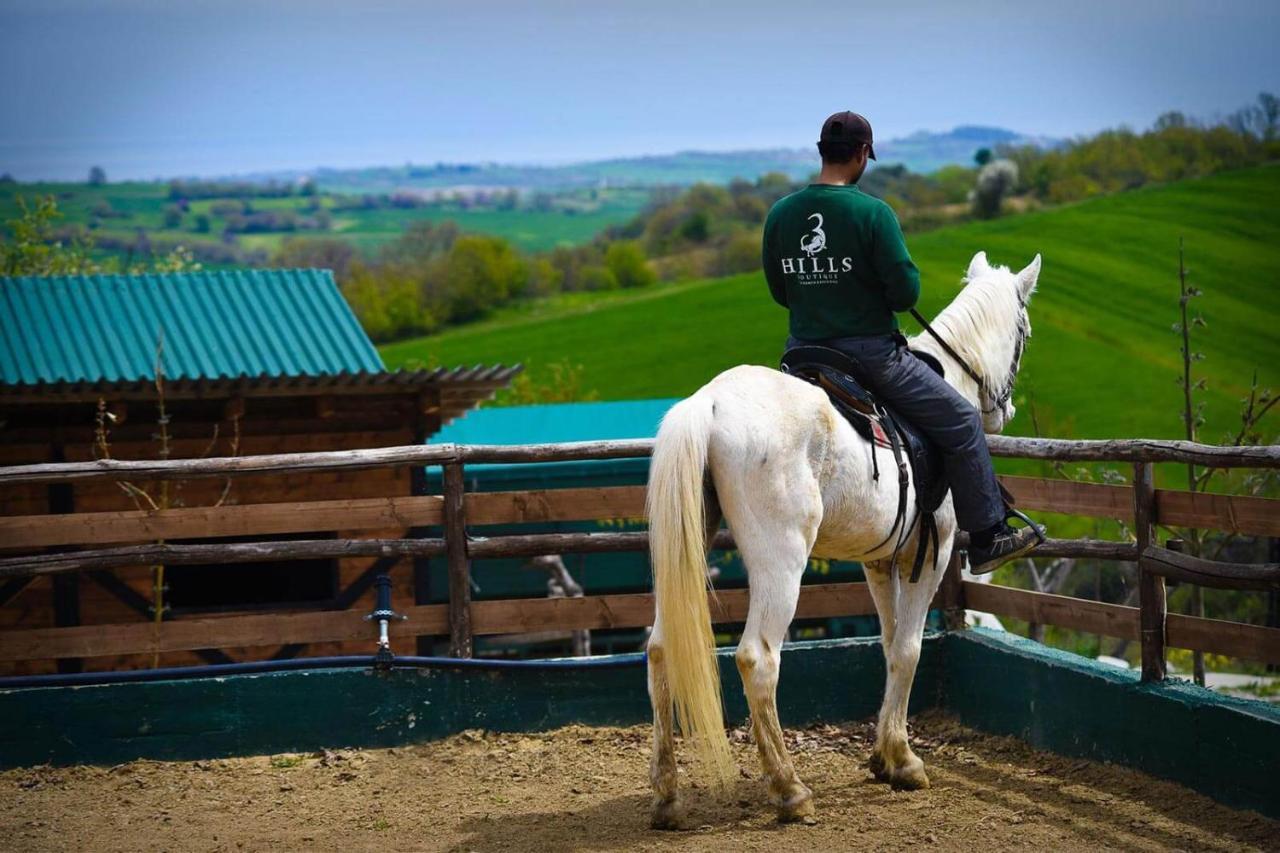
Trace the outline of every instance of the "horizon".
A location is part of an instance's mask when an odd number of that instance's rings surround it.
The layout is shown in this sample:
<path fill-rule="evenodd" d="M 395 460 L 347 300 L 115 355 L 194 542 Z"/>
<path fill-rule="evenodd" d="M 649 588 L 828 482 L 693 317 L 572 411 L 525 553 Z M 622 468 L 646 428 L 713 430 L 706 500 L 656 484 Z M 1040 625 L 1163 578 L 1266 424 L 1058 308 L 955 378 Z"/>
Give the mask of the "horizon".
<path fill-rule="evenodd" d="M 0 91 L 0 111 L 23 118 L 0 127 L 0 170 L 20 179 L 81 180 L 95 164 L 113 181 L 442 163 L 554 166 L 678 153 L 807 148 L 826 114 L 849 106 L 869 116 L 880 140 L 901 139 L 923 129 L 976 125 L 1005 128 L 1027 136 L 1070 138 L 1117 126 L 1144 128 L 1169 109 L 1209 122 L 1245 104 L 1280 78 L 1270 3 L 1252 0 L 1221 10 L 1202 0 L 1172 4 L 1142 0 L 1118 8 L 1099 0 L 1082 0 L 1070 8 L 995 0 L 976 10 L 923 0 L 854 13 L 803 0 L 781 16 L 760 4 L 716 4 L 691 9 L 668 0 L 638 8 L 604 9 L 573 0 L 530 7 L 492 0 L 462 9 L 394 0 L 373 6 L 293 0 L 166 3 L 150 0 L 15 0 L 0 13 L 0 66 L 10 84 Z M 832 81 L 847 80 L 858 95 L 843 94 Z M 832 14 L 848 15 L 849 26 L 829 26 Z"/>

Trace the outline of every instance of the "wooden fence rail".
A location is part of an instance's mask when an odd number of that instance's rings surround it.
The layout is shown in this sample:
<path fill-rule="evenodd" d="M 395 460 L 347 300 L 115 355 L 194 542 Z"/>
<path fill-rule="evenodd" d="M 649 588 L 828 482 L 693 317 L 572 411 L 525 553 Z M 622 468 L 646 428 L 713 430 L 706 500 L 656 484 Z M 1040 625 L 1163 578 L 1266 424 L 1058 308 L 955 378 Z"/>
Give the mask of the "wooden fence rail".
<path fill-rule="evenodd" d="M 643 486 L 466 494 L 463 464 L 470 462 L 538 462 L 643 457 L 652 452 L 651 440 L 498 447 L 445 445 L 215 459 L 30 465 L 0 469 L 0 484 L 177 479 L 434 464 L 443 466 L 443 495 L 145 511 L 29 516 L 0 519 L 0 548 L 25 550 L 115 543 L 118 547 L 12 556 L 0 560 L 0 579 L 156 563 L 187 564 L 369 556 L 446 557 L 449 581 L 449 604 L 413 606 L 391 629 L 392 636 L 449 634 L 451 654 L 468 658 L 476 635 L 559 629 L 638 627 L 651 624 L 653 601 L 647 594 L 539 600 L 471 601 L 470 560 L 558 553 L 647 550 L 649 537 L 644 531 L 477 536 L 467 532 L 483 525 L 644 517 Z M 1218 467 L 1280 467 L 1280 446 L 1242 448 L 1143 440 L 1085 442 L 989 437 L 994 455 L 1073 461 L 1134 461 L 1133 487 L 1022 477 L 1001 478 L 1024 508 L 1131 521 L 1138 541 L 1049 540 L 1036 554 L 1138 562 L 1141 596 L 1136 608 L 961 581 L 959 560 L 953 560 L 936 602 L 954 623 L 964 607 L 1142 642 L 1144 678 L 1163 678 L 1165 644 L 1280 663 L 1280 630 L 1166 614 L 1164 578 L 1239 589 L 1280 589 L 1280 568 L 1215 563 L 1161 549 L 1154 543 L 1157 524 L 1184 525 L 1258 535 L 1280 535 L 1280 501 L 1154 489 L 1153 462 L 1190 462 Z M 164 622 L 0 632 L 0 661 L 346 640 L 368 636 L 369 626 L 358 613 L 340 611 L 185 619 Z M 874 609 L 864 584 L 825 584 L 804 587 L 797 615 L 802 618 L 872 614 Z M 326 531 L 406 529 L 440 526 L 443 538 L 339 539 L 185 545 L 171 540 Z M 745 590 L 719 591 L 716 621 L 734 622 L 745 618 Z M 721 532 L 715 547 L 733 548 L 732 538 Z"/>
<path fill-rule="evenodd" d="M 527 463 L 647 457 L 652 453 L 652 439 L 502 446 L 436 444 L 341 451 L 169 460 L 101 460 L 72 463 L 44 463 L 0 468 L 0 487 L 21 484 L 99 480 L 135 480 L 144 481 L 246 476 L 255 474 L 358 470 L 383 467 L 477 463 Z M 1181 462 L 1213 467 L 1280 468 L 1280 445 L 1246 446 L 1241 447 L 1208 445 L 1193 442 L 1140 439 L 1086 441 L 987 436 L 993 456 L 1064 461 L 1133 462 Z"/>
<path fill-rule="evenodd" d="M 88 543 L 101 544 L 312 532 L 328 530 L 356 531 L 438 526 L 443 522 L 443 496 L 420 496 L 234 505 L 226 506 L 0 517 L 0 549 L 30 549 Z M 469 526 L 644 517 L 644 486 L 620 486 L 464 494 L 464 510 Z M 1220 530 L 1248 535 L 1280 536 L 1280 501 L 1263 498 L 1155 490 L 1155 515 L 1159 524 Z M 1133 522 L 1132 487 L 1019 476 L 1001 476 L 1021 508 Z"/>

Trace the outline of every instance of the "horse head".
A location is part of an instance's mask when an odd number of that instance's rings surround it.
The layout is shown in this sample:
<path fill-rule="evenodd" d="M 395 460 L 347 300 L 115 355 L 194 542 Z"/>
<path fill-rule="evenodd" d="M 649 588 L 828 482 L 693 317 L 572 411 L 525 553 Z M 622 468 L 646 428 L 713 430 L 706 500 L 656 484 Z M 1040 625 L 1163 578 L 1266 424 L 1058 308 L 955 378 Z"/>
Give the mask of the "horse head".
<path fill-rule="evenodd" d="M 938 316 L 935 324 L 943 336 L 981 376 L 983 381 L 981 389 L 961 373 L 961 391 L 972 398 L 982 414 L 984 430 L 989 433 L 999 433 L 1017 413 L 1012 398 L 1022 355 L 1031 327 L 1027 306 L 1036 286 L 1041 268 L 1041 257 L 1039 253 L 1022 271 L 1014 272 L 1007 267 L 990 265 L 985 252 L 980 251 L 971 259 L 960 295 Z"/>

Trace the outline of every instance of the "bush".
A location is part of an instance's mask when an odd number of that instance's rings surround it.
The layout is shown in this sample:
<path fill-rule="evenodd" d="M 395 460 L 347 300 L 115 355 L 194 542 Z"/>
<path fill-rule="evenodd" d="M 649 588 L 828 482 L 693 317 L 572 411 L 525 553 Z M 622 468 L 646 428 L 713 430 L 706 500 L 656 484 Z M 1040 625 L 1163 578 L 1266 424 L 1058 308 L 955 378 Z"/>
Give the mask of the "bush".
<path fill-rule="evenodd" d="M 656 281 L 656 275 L 650 267 L 644 254 L 637 243 L 630 241 L 619 241 L 610 244 L 605 256 L 605 263 L 608 270 L 613 276 L 618 286 L 625 288 L 631 288 L 648 286 Z"/>
<path fill-rule="evenodd" d="M 717 265 L 717 272 L 722 275 L 756 271 L 761 268 L 762 244 L 762 234 L 754 232 L 741 232 L 733 236 L 721 249 Z"/>
<path fill-rule="evenodd" d="M 479 317 L 506 301 L 511 295 L 523 292 L 525 281 L 525 270 L 522 262 L 510 244 L 500 238 L 477 235 L 465 235 L 456 240 L 449 252 L 444 277 L 449 306 L 449 319 L 455 321 L 463 321 Z"/>
<path fill-rule="evenodd" d="M 620 286 L 616 277 L 607 267 L 595 265 L 584 268 L 581 273 L 581 289 L 591 291 L 615 290 Z"/>

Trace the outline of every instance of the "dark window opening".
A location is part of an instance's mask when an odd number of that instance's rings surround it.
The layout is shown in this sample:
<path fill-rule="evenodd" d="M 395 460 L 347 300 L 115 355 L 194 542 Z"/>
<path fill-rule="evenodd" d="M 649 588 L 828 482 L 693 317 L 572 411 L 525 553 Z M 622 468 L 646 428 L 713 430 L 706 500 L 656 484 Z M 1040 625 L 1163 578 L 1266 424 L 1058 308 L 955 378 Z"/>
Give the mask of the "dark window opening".
<path fill-rule="evenodd" d="M 165 568 L 166 598 L 174 613 L 297 608 L 321 608 L 334 603 L 338 595 L 338 561 L 333 559 L 306 559 L 302 560 L 263 560 L 241 563 L 170 566 Z M 263 541 L 263 536 L 193 540 L 184 540 L 183 544 L 203 544 Z M 304 534 L 271 536 L 268 541 L 332 538 L 332 533 L 308 533 Z"/>

